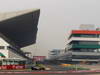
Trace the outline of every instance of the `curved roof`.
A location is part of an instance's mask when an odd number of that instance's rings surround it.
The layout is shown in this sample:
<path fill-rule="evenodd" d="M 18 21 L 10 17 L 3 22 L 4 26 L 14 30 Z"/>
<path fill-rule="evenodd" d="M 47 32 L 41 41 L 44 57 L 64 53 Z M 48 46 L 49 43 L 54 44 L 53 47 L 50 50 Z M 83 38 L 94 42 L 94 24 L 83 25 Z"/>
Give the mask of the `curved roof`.
<path fill-rule="evenodd" d="M 36 42 L 36 38 L 38 27 L 37 29 L 38 22 L 40 11 L 39 9 L 35 10 L 31 9 L 33 10 L 27 10 L 15 12 L 4 13 L 0 13 L 0 31 L 4 36 L 8 38 L 12 41 L 18 46 L 21 48 L 22 47 L 24 47 L 35 43 Z"/>

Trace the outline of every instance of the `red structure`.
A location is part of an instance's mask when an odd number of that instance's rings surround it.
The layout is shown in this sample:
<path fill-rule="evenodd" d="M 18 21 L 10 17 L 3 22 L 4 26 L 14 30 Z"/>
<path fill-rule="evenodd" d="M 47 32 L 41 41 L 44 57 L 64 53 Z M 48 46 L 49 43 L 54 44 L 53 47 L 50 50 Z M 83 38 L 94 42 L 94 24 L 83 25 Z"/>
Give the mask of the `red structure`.
<path fill-rule="evenodd" d="M 100 31 L 92 30 L 74 30 L 73 29 L 72 34 L 100 34 Z"/>
<path fill-rule="evenodd" d="M 42 61 L 46 59 L 46 56 L 33 56 L 33 60 L 38 61 Z"/>
<path fill-rule="evenodd" d="M 25 65 L 2 65 L 1 67 L 0 65 L 0 70 L 5 70 L 18 69 L 25 69 Z"/>

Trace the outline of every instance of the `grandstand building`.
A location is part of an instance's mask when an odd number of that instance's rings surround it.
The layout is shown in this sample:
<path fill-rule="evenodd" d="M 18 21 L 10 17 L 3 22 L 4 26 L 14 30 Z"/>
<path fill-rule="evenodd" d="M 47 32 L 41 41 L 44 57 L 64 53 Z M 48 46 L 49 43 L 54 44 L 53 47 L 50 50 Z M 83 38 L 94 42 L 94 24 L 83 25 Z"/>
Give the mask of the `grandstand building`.
<path fill-rule="evenodd" d="M 31 62 L 32 61 L 32 57 L 31 57 L 27 55 L 26 54 L 26 53 L 21 50 L 22 48 L 36 43 L 36 38 L 38 27 L 37 29 L 38 22 L 40 11 L 39 9 L 32 9 L 28 10 L 25 10 L 13 12 L 1 13 L 0 14 L 0 69 L 14 69 L 25 68 L 25 66 L 26 64 Z M 29 51 L 28 53 L 30 53 Z"/>

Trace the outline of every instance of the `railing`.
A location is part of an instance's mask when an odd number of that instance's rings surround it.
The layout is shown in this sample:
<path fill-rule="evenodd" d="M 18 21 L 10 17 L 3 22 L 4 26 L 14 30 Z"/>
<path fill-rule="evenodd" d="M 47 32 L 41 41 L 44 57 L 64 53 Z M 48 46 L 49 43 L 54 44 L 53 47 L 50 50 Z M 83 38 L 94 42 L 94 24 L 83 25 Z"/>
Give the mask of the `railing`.
<path fill-rule="evenodd" d="M 62 54 L 56 55 L 52 56 L 54 55 L 51 56 L 51 60 L 58 59 L 65 59 L 66 57 L 66 59 L 71 57 L 72 55 L 71 51 L 69 51 Z"/>
<path fill-rule="evenodd" d="M 22 50 L 10 47 L 8 49 L 14 52 L 15 52 L 21 56 L 28 59 L 32 59 L 28 57 L 27 57 Z"/>
<path fill-rule="evenodd" d="M 96 52 L 72 52 L 72 55 L 100 55 L 100 53 Z"/>
<path fill-rule="evenodd" d="M 72 59 L 72 61 L 98 61 L 100 60 L 92 59 Z"/>
<path fill-rule="evenodd" d="M 67 44 L 73 41 L 100 41 L 100 38 L 94 37 L 95 38 L 91 37 L 89 38 L 87 37 L 71 37 L 67 42 Z"/>

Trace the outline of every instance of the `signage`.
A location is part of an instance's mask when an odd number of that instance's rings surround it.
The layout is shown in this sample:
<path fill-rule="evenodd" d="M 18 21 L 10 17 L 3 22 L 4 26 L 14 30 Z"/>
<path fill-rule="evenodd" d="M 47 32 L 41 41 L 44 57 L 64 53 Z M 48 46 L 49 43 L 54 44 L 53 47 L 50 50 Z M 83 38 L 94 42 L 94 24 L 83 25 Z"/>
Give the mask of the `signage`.
<path fill-rule="evenodd" d="M 25 65 L 4 65 L 0 66 L 1 71 L 2 70 L 6 70 L 17 69 L 25 69 Z"/>

